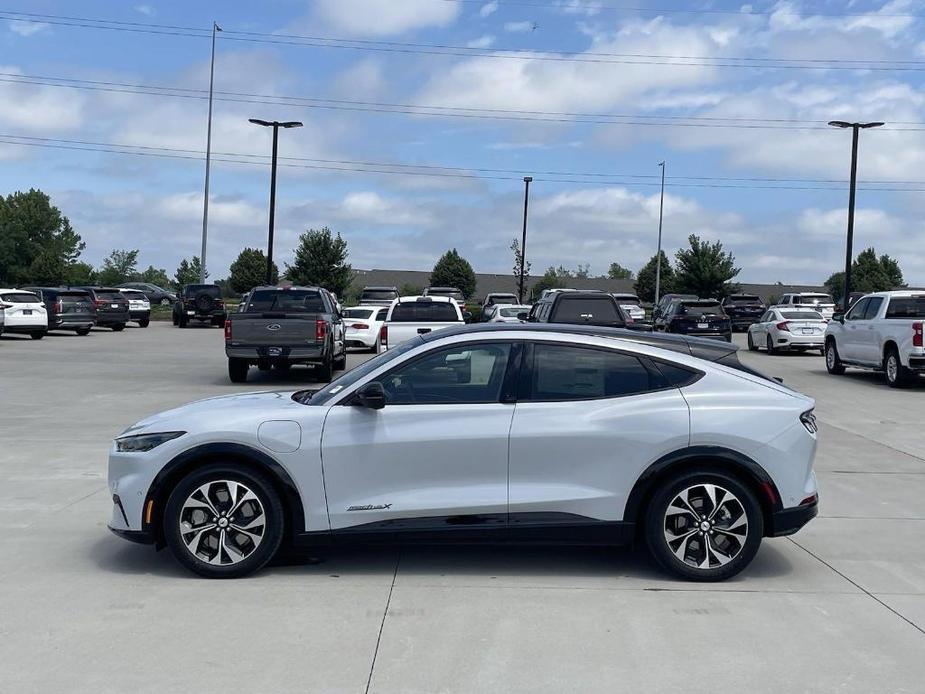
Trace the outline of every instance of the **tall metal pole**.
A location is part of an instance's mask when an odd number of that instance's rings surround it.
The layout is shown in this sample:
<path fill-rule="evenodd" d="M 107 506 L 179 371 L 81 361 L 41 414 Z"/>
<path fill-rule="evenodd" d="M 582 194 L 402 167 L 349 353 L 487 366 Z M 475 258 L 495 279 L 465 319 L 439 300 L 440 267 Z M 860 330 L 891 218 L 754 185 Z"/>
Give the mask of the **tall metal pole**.
<path fill-rule="evenodd" d="M 846 313 L 849 308 L 850 286 L 853 255 L 853 241 L 855 208 L 858 150 L 860 124 L 852 124 L 852 152 L 847 234 L 845 270 L 844 275 L 843 309 Z"/>
<path fill-rule="evenodd" d="M 533 177 L 524 177 L 525 187 L 523 220 L 521 249 L 520 260 L 520 270 L 518 300 L 523 305 L 524 297 L 524 288 L 526 268 L 525 266 L 527 227 L 528 204 L 529 196 L 529 187 Z"/>
<path fill-rule="evenodd" d="M 655 304 L 657 307 L 660 296 L 661 252 L 662 244 L 663 214 L 664 199 L 666 162 L 663 161 L 658 164 L 661 168 L 661 192 L 659 214 L 658 235 L 658 239 L 656 259 Z"/>
<path fill-rule="evenodd" d="M 273 129 L 270 199 L 267 263 L 266 284 L 270 285 L 274 284 L 272 279 L 273 257 L 273 249 L 275 214 L 276 183 L 277 167 L 278 137 L 279 124 L 274 122 Z"/>
<path fill-rule="evenodd" d="M 210 175 L 211 140 L 213 103 L 214 73 L 216 38 L 216 33 L 223 30 L 213 21 L 212 41 L 211 46 L 210 79 L 208 106 L 207 135 L 204 193 L 201 252 L 200 259 L 201 266 L 200 283 L 205 284 L 207 272 L 206 267 L 209 197 Z"/>

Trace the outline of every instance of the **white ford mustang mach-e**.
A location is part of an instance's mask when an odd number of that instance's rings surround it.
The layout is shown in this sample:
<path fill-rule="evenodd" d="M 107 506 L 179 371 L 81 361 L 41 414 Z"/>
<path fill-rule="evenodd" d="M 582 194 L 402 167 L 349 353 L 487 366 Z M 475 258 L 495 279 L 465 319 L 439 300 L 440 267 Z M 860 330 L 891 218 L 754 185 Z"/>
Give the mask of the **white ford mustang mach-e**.
<path fill-rule="evenodd" d="M 812 400 L 739 364 L 734 346 L 690 338 L 576 326 L 470 325 L 418 336 L 349 371 L 317 392 L 260 392 L 207 399 L 149 417 L 126 430 L 113 443 L 108 470 L 113 506 L 110 529 L 128 539 L 170 547 L 179 562 L 205 577 L 237 577 L 265 566 L 283 543 L 308 544 L 356 541 L 622 544 L 642 536 L 663 568 L 692 580 L 722 580 L 739 572 L 752 560 L 763 537 L 792 534 L 816 515 L 818 498 L 812 465 L 817 442 Z"/>

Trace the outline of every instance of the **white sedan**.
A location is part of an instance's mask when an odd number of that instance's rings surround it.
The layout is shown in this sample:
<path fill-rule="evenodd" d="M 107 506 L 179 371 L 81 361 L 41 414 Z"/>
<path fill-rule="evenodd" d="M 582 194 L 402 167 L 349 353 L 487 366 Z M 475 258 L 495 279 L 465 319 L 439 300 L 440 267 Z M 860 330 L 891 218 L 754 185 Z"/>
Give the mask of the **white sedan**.
<path fill-rule="evenodd" d="M 27 333 L 34 339 L 42 339 L 48 331 L 47 312 L 45 305 L 37 295 L 27 291 L 12 289 L 0 289 L 0 311 L 4 313 L 3 332 L 10 333 Z"/>
<path fill-rule="evenodd" d="M 747 340 L 749 349 L 755 351 L 764 346 L 770 355 L 782 350 L 793 351 L 818 350 L 824 354 L 825 333 L 828 322 L 819 311 L 809 308 L 775 306 L 768 309 L 758 322 L 751 325 L 748 330 Z"/>
<path fill-rule="evenodd" d="M 345 329 L 345 339 L 347 347 L 362 347 L 377 353 L 379 349 L 381 328 L 385 321 L 389 308 L 380 306 L 361 306 L 343 309 L 342 313 Z"/>
<path fill-rule="evenodd" d="M 514 304 L 510 305 L 496 304 L 488 307 L 485 311 L 485 322 L 492 323 L 518 323 L 523 322 L 519 316 L 522 314 L 529 314 L 532 306 Z"/>

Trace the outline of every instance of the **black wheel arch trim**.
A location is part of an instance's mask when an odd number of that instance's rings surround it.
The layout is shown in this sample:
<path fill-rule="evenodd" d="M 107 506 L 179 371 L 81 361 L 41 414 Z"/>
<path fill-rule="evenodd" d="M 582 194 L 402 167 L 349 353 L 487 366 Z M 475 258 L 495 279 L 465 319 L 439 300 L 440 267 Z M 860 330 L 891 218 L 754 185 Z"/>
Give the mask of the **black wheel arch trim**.
<path fill-rule="evenodd" d="M 149 501 L 155 501 L 152 523 L 142 523 L 142 532 L 147 533 L 154 538 L 159 549 L 165 544 L 160 519 L 170 490 L 177 481 L 197 464 L 205 464 L 211 462 L 244 462 L 262 469 L 268 473 L 281 495 L 287 514 L 284 539 L 305 531 L 305 520 L 303 502 L 297 486 L 283 466 L 266 452 L 244 444 L 219 442 L 198 445 L 177 455 L 159 471 L 148 490 L 143 508 L 147 508 Z"/>
<path fill-rule="evenodd" d="M 770 475 L 755 461 L 743 453 L 728 448 L 716 446 L 691 446 L 667 454 L 653 463 L 639 476 L 628 497 L 624 514 L 624 521 L 641 521 L 644 511 L 646 501 L 654 490 L 656 483 L 665 475 L 678 470 L 684 470 L 684 463 L 695 460 L 708 461 L 715 466 L 744 474 L 746 482 L 750 482 L 764 512 L 766 529 L 770 528 L 772 517 L 783 509 L 780 494 Z"/>

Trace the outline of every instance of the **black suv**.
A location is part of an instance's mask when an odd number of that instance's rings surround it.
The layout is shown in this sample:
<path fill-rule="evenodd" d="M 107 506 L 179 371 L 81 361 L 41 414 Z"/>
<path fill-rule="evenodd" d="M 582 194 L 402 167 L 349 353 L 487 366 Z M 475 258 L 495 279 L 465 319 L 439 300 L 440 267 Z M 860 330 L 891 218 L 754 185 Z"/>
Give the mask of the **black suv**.
<path fill-rule="evenodd" d="M 714 299 L 697 299 L 693 300 L 675 299 L 669 305 L 665 312 L 655 320 L 655 328 L 662 331 L 723 340 L 731 343 L 732 337 L 732 328 L 730 319 L 726 314 L 720 302 Z"/>
<path fill-rule="evenodd" d="M 152 306 L 157 304 L 165 306 L 171 305 L 177 300 L 177 296 L 173 292 L 153 284 L 145 282 L 126 282 L 118 286 L 122 288 L 134 289 L 143 292 Z"/>
<path fill-rule="evenodd" d="M 767 308 L 759 296 L 751 294 L 734 294 L 725 298 L 722 302 L 723 309 L 730 318 L 733 330 L 740 328 L 746 329 L 752 324 L 757 322 Z"/>
<path fill-rule="evenodd" d="M 637 325 L 622 309 L 615 298 L 607 292 L 589 290 L 587 291 L 551 291 L 534 304 L 526 319 L 530 322 L 575 324 L 625 328 L 641 330 L 651 329 L 647 326 Z"/>
<path fill-rule="evenodd" d="M 222 296 L 221 288 L 214 284 L 190 284 L 182 287 L 178 298 L 174 305 L 172 319 L 174 325 L 184 328 L 192 321 L 210 322 L 212 326 L 222 327 L 227 317 L 225 306 Z"/>
<path fill-rule="evenodd" d="M 130 320 L 129 305 L 127 298 L 118 288 L 86 286 L 70 288 L 83 290 L 90 294 L 95 306 L 97 320 L 96 325 L 102 327 L 108 327 L 115 331 L 122 331 Z"/>
<path fill-rule="evenodd" d="M 47 312 L 48 330 L 73 330 L 79 335 L 87 335 L 98 320 L 94 300 L 88 291 L 76 289 L 69 289 L 58 287 L 23 287 L 24 290 L 36 294 L 44 304 Z"/>

